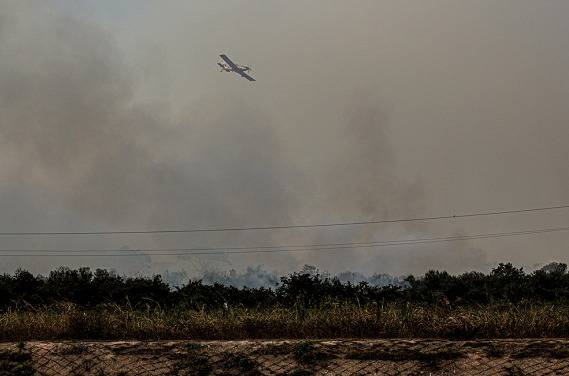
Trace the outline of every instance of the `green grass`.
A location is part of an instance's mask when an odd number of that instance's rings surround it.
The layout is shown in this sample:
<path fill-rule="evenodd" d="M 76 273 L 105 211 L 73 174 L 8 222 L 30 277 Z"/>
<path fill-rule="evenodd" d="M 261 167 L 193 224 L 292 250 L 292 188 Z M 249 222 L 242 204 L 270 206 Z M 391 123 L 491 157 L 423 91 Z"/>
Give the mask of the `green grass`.
<path fill-rule="evenodd" d="M 201 311 L 189 310 L 141 312 L 112 306 L 95 310 L 83 311 L 71 305 L 57 308 L 42 308 L 31 311 L 13 311 L 0 313 L 0 340 L 15 341 L 50 339 L 140 339 L 147 340 L 170 339 L 257 339 L 296 338 L 308 339 L 323 338 L 516 338 L 541 337 L 569 337 L 569 306 L 544 305 L 504 306 L 482 306 L 451 309 L 433 306 L 405 305 L 390 305 L 383 308 L 342 305 L 324 308 L 307 309 L 304 316 L 300 319 L 295 309 L 275 308 L 260 310 L 234 309 L 228 314 L 222 311 Z"/>

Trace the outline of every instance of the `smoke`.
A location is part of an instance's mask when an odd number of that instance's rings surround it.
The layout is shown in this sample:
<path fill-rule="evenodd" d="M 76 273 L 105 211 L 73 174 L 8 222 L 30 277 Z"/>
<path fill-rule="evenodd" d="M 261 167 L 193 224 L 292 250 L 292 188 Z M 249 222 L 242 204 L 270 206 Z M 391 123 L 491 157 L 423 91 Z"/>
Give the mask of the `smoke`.
<path fill-rule="evenodd" d="M 224 272 L 217 270 L 212 270 L 204 272 L 200 279 L 207 284 L 220 283 L 224 285 L 232 286 L 240 288 L 244 287 L 257 288 L 261 287 L 274 288 L 279 284 L 280 280 L 276 272 L 271 272 L 264 269 L 260 266 L 254 267 L 247 267 L 244 271 L 240 272 L 234 269 Z"/>
<path fill-rule="evenodd" d="M 29 194 L 24 200 L 39 202 L 41 196 L 47 196 L 92 226 L 102 225 L 108 228 L 134 228 L 138 227 L 210 225 L 254 218 L 272 221 L 274 217 L 286 222 L 287 195 L 280 180 L 287 176 L 280 173 L 278 145 L 267 118 L 262 113 L 234 100 L 221 115 L 201 119 L 199 124 L 172 122 L 163 108 L 136 103 L 133 97 L 134 83 L 127 73 L 110 35 L 94 25 L 49 12 L 47 8 L 12 4 L 3 6 L 2 14 L 8 14 L 13 22 L 4 26 L 0 55 L 4 57 L 0 67 L 0 91 L 1 117 L 3 198 L 8 197 L 8 187 L 28 188 Z M 9 214 L 30 217 L 15 224 L 5 215 L 5 228 L 17 229 L 28 228 L 43 229 L 58 228 L 48 221 L 36 221 L 37 210 L 28 210 L 35 205 L 29 202 L 27 206 L 13 207 Z M 145 245 L 165 244 L 159 240 L 150 240 Z"/>
<path fill-rule="evenodd" d="M 277 288 L 283 275 L 275 271 L 270 271 L 259 265 L 255 266 L 250 266 L 241 271 L 233 269 L 227 271 L 217 270 L 206 270 L 192 277 L 184 270 L 178 271 L 166 271 L 161 274 L 163 280 L 171 286 L 176 287 L 182 286 L 186 284 L 191 280 L 200 280 L 205 284 L 213 284 L 218 283 L 227 286 L 231 286 L 239 288 L 247 287 L 252 288 Z M 335 278 L 344 283 L 358 284 L 362 282 L 365 282 L 373 286 L 405 286 L 404 278 L 400 277 L 395 277 L 385 273 L 381 274 L 366 275 L 358 272 L 346 271 L 333 275 L 327 272 L 320 271 L 317 267 L 310 265 L 305 265 L 296 272 L 305 274 L 318 275 L 322 278 Z"/>
<path fill-rule="evenodd" d="M 566 22 L 556 19 L 538 27 L 550 14 L 561 15 L 564 2 L 537 9 L 528 1 L 516 2 L 513 14 L 472 4 L 461 6 L 445 1 L 411 7 L 398 2 L 363 2 L 355 7 L 339 1 L 307 5 L 265 2 L 250 6 L 240 4 L 127 2 L 131 6 L 120 10 L 111 2 L 69 4 L 64 1 L 33 3 L 10 1 L 0 4 L 0 226 L 6 231 L 44 231 L 98 229 L 147 229 L 315 223 L 401 217 L 553 204 L 568 199 L 566 103 L 569 89 L 563 75 L 567 61 Z M 144 256 L 137 265 L 125 258 L 62 257 L 37 260 L 2 258 L 4 271 L 20 266 L 41 272 L 58 265 L 114 266 L 120 273 L 186 269 L 189 275 L 262 264 L 286 273 L 308 263 L 336 272 L 348 269 L 364 273 L 421 273 L 430 268 L 446 268 L 453 272 L 486 268 L 496 260 L 517 257 L 519 263 L 533 263 L 565 255 L 563 235 L 548 238 L 546 255 L 533 253 L 542 240 L 468 244 L 464 242 L 435 245 L 285 254 L 193 257 Z M 438 234 L 492 232 L 529 227 L 542 227 L 568 219 L 565 212 L 549 216 L 498 220 L 286 231 L 121 237 L 0 238 L 4 249 L 208 247 L 413 239 Z M 215 71 L 215 57 L 225 51 L 242 64 L 254 64 L 255 85 Z M 537 32 L 529 36 L 516 16 L 530 19 Z"/>
<path fill-rule="evenodd" d="M 13 157 L 3 161 L 7 166 L 6 176 L 13 183 L 27 184 L 55 193 L 60 200 L 77 212 L 112 225 L 123 225 L 139 218 L 159 224 L 177 224 L 190 213 L 195 219 L 229 217 L 242 206 L 247 207 L 256 202 L 260 212 L 268 201 L 282 207 L 283 194 L 278 183 L 278 147 L 263 115 L 238 104 L 220 116 L 200 125 L 184 124 L 189 131 L 181 133 L 162 110 L 133 102 L 133 84 L 120 61 L 120 56 L 109 35 L 93 26 L 60 16 L 47 14 L 34 24 L 29 24 L 29 16 L 38 13 L 36 9 L 27 9 L 6 33 L 8 41 L 2 45 L 3 55 L 0 100 L 3 108 L 1 134 L 7 155 Z M 177 158 L 176 153 L 182 142 L 191 150 L 189 158 Z M 264 189 L 254 193 L 250 188 L 262 184 Z M 231 196 L 226 182 L 231 182 Z M 256 142 L 245 142 L 254 138 Z"/>

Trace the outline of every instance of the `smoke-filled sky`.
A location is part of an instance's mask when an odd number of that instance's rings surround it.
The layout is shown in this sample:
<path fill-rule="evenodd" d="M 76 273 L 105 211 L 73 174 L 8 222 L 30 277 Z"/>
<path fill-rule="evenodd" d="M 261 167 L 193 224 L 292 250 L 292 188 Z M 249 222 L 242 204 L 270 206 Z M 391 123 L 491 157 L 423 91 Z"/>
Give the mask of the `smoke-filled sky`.
<path fill-rule="evenodd" d="M 465 2 L 452 0 L 286 1 L 215 1 L 73 0 L 33 1 L 1 0 L 0 11 L 0 232 L 140 230 L 317 223 L 445 215 L 557 205 L 569 203 L 569 1 L 483 0 Z M 347 270 L 401 274 L 442 267 L 450 271 L 483 270 L 501 260 L 529 266 L 554 260 L 567 262 L 569 232 L 520 237 L 326 252 L 171 257 L 0 257 L 0 270 L 11 271 L 20 267 L 43 273 L 57 266 L 104 266 L 128 273 L 183 269 L 194 271 L 263 265 L 270 270 L 289 271 L 308 263 L 333 272 Z M 294 230 L 150 235 L 0 237 L 1 249 L 125 249 L 275 245 L 394 240 L 569 226 L 569 209 L 551 212 L 418 223 Z M 253 84 L 230 73 L 218 72 L 218 54 L 225 53 L 241 64 L 253 66 Z"/>

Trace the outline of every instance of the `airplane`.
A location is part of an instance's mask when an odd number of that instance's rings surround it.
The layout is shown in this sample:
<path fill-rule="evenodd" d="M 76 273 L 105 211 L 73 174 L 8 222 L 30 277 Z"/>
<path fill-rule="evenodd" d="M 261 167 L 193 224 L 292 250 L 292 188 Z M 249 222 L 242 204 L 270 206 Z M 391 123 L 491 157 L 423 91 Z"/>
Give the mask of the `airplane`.
<path fill-rule="evenodd" d="M 224 60 L 226 64 L 222 63 L 217 63 L 221 68 L 221 72 L 234 72 L 245 78 L 250 81 L 257 81 L 250 76 L 245 72 L 253 70 L 247 66 L 243 66 L 236 64 L 228 58 L 224 53 L 219 56 Z"/>

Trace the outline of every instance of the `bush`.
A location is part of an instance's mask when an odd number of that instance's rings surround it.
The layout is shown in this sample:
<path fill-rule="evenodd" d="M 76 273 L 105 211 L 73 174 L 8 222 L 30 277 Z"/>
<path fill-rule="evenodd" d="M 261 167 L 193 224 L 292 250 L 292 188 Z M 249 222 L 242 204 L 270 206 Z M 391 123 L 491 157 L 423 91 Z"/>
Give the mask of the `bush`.
<path fill-rule="evenodd" d="M 19 270 L 12 275 L 6 274 L 0 276 L 0 310 L 15 309 L 56 305 L 65 302 L 89 309 L 108 304 L 144 311 L 182 308 L 198 310 L 224 309 L 227 315 L 231 309 L 242 308 L 295 307 L 298 315 L 303 316 L 308 307 L 329 307 L 339 304 L 350 304 L 360 307 L 371 305 L 379 307 L 389 303 L 408 303 L 449 307 L 478 305 L 482 304 L 569 303 L 569 277 L 566 264 L 552 263 L 539 270 L 528 274 L 508 263 L 499 265 L 488 274 L 470 272 L 455 276 L 443 271 L 430 271 L 420 278 L 410 276 L 405 279 L 404 285 L 373 286 L 365 282 L 356 283 L 344 282 L 309 269 L 282 277 L 276 289 L 262 288 L 239 288 L 216 283 L 211 285 L 203 284 L 201 280 L 191 281 L 181 287 L 172 288 L 162 281 L 161 276 L 147 277 L 123 277 L 103 269 L 92 271 L 88 268 L 77 269 L 61 268 L 53 271 L 46 277 Z"/>

